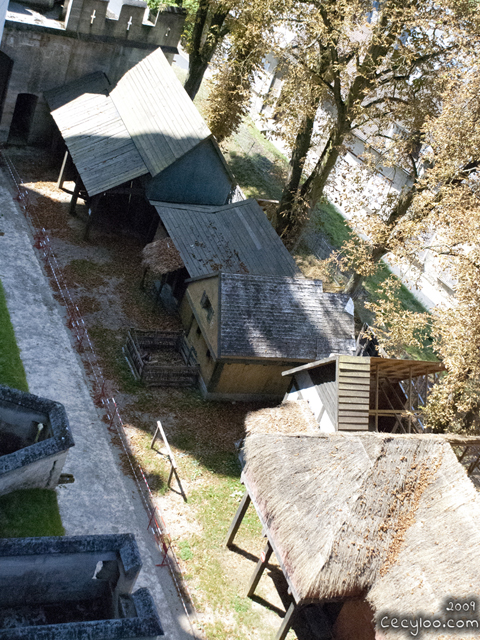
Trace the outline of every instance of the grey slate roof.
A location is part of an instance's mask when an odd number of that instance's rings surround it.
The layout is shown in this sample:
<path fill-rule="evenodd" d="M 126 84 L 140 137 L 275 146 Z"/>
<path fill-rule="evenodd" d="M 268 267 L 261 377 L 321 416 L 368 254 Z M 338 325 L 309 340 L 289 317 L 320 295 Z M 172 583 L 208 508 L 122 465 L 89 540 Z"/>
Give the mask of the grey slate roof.
<path fill-rule="evenodd" d="M 150 174 L 155 176 L 211 135 L 209 129 L 178 80 L 159 47 L 124 75 L 113 90 L 103 73 L 91 74 L 57 89 L 46 92 L 45 97 L 89 195 L 94 195 L 142 175 Z"/>
<path fill-rule="evenodd" d="M 95 73 L 54 90 L 44 93 L 53 115 L 85 187 L 90 196 L 100 193 L 132 179 L 148 173 L 147 167 L 143 161 L 111 98 L 108 93 L 110 86 L 107 79 L 103 73 Z"/>
<path fill-rule="evenodd" d="M 191 277 L 204 276 L 216 271 L 235 273 L 251 273 L 261 275 L 282 275 L 291 276 L 300 275 L 299 269 L 255 199 L 238 202 L 221 206 L 183 205 L 150 201 L 156 208 L 162 221 L 179 252 Z"/>
<path fill-rule="evenodd" d="M 316 360 L 334 353 L 353 354 L 355 348 L 353 311 L 349 296 L 345 294 L 323 293 L 321 281 L 302 278 L 254 276 L 222 273 L 220 277 L 220 356 L 309 360 Z"/>

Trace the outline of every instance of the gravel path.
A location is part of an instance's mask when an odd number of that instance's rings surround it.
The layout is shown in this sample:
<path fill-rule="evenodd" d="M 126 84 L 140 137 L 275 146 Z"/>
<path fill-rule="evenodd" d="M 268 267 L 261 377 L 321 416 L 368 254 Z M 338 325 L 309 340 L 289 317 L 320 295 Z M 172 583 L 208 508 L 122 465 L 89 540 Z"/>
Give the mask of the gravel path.
<path fill-rule="evenodd" d="M 23 214 L 13 199 L 6 176 L 0 169 L 0 272 L 14 329 L 31 392 L 64 403 L 76 444 L 70 451 L 63 471 L 74 475 L 75 483 L 58 487 L 57 493 L 61 516 L 67 535 L 97 534 L 130 532 L 135 534 L 144 565 L 135 587 L 148 587 L 153 595 L 165 632 L 165 637 L 174 640 L 185 640 L 194 636 L 167 568 L 155 567 L 162 559 L 151 534 L 147 530 L 148 518 L 134 482 L 121 472 L 118 451 L 112 445 L 105 425 L 91 398 L 82 363 L 73 347 L 70 333 L 66 327 L 63 309 L 56 301 L 32 245 L 33 241 Z"/>

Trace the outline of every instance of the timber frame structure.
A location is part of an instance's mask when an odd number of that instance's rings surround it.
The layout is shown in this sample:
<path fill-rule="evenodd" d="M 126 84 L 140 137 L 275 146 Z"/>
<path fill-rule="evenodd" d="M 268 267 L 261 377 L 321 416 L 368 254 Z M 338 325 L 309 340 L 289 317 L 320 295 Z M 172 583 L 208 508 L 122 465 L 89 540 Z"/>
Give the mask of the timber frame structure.
<path fill-rule="evenodd" d="M 283 372 L 282 376 L 292 376 L 292 382 L 286 400 L 307 400 L 322 431 L 381 431 L 395 433 L 424 433 L 420 408 L 426 405 L 431 388 L 445 368 L 441 362 L 406 360 L 388 358 L 337 355 Z"/>
<path fill-rule="evenodd" d="M 292 585 L 285 567 L 282 562 L 269 533 L 268 527 L 261 517 L 261 513 L 258 507 L 252 499 L 251 492 L 243 475 L 241 476 L 246 489 L 228 532 L 225 541 L 225 546 L 230 549 L 234 546 L 234 540 L 249 506 L 252 501 L 254 505 L 262 526 L 264 534 L 267 538 L 267 543 L 255 568 L 247 588 L 246 597 L 250 598 L 254 596 L 255 591 L 274 551 L 288 585 L 289 591 L 292 595 L 292 600 L 286 612 L 281 625 L 275 637 L 275 640 L 285 640 L 294 620 L 294 615 L 298 610 L 298 596 Z"/>

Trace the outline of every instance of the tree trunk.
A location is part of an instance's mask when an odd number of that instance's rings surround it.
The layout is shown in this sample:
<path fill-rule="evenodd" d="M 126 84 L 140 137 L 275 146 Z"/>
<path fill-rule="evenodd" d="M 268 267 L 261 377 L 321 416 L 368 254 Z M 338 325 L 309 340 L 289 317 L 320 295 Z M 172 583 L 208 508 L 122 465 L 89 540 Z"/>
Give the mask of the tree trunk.
<path fill-rule="evenodd" d="M 314 123 L 314 117 L 306 117 L 303 124 L 296 137 L 295 143 L 292 152 L 287 180 L 276 214 L 277 220 L 277 232 L 281 237 L 288 233 L 295 225 L 295 216 L 294 205 L 296 197 L 298 193 L 306 156 L 310 147 Z"/>
<path fill-rule="evenodd" d="M 189 61 L 189 69 L 187 78 L 184 87 L 185 90 L 191 99 L 193 101 L 201 85 L 205 73 L 208 67 L 209 61 L 206 62 L 198 55 L 191 54 Z"/>
<path fill-rule="evenodd" d="M 340 125 L 336 125 L 332 131 L 319 159 L 316 165 L 308 178 L 303 185 L 301 191 L 301 197 L 309 202 L 310 210 L 314 208 L 321 198 L 327 181 L 336 163 L 341 151 L 341 146 L 350 128 L 346 123 L 341 123 Z"/>
<path fill-rule="evenodd" d="M 193 101 L 201 85 L 206 70 L 214 54 L 220 40 L 228 33 L 228 29 L 224 25 L 226 19 L 228 15 L 228 11 L 222 10 L 215 11 L 214 3 L 209 0 L 200 0 L 196 15 L 192 38 L 191 48 L 189 59 L 189 67 L 187 79 L 184 86 L 187 93 Z"/>
<path fill-rule="evenodd" d="M 349 279 L 344 289 L 344 293 L 349 294 L 354 300 L 358 298 L 365 278 L 366 277 L 357 273 L 353 273 Z M 376 246 L 372 251 L 371 260 L 376 264 L 389 252 L 385 246 Z"/>

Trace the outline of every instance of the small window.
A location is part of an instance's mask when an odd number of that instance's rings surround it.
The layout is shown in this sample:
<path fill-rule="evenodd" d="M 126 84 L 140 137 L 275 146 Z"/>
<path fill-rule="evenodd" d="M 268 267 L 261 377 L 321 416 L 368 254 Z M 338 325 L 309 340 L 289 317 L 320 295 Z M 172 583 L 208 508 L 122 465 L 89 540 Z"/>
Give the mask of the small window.
<path fill-rule="evenodd" d="M 206 311 L 207 316 L 207 320 L 210 321 L 214 314 L 213 308 L 210 301 L 208 296 L 204 290 L 200 303 L 201 307 Z"/>
<path fill-rule="evenodd" d="M 209 359 L 211 358 L 211 353 L 209 349 L 207 349 L 206 354 L 206 358 Z"/>
<path fill-rule="evenodd" d="M 201 330 L 199 326 L 197 326 L 196 332 L 197 336 L 200 336 L 201 334 Z"/>

